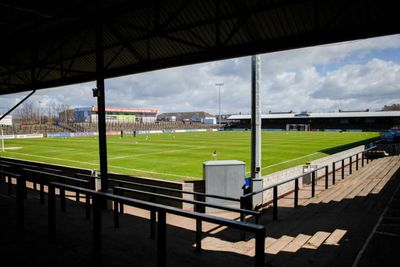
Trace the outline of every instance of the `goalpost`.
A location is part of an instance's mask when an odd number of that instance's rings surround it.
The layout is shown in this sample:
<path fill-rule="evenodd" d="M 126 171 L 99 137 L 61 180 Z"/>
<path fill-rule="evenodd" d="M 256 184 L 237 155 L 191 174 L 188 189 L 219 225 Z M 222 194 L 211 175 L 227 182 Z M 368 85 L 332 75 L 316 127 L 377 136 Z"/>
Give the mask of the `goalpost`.
<path fill-rule="evenodd" d="M 1 144 L 2 152 L 6 151 L 5 150 L 4 139 L 3 129 L 3 125 L 13 126 L 12 125 L 12 116 L 10 115 L 5 116 L 3 119 L 0 120 L 1 139 Z"/>
<path fill-rule="evenodd" d="M 310 131 L 310 124 L 286 124 L 286 131 Z"/>

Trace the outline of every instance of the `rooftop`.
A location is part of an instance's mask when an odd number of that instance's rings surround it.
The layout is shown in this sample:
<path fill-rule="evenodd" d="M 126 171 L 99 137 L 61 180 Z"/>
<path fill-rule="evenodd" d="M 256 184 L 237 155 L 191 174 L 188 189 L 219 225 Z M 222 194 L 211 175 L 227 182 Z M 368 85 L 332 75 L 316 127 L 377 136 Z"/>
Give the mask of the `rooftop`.
<path fill-rule="evenodd" d="M 280 119 L 303 118 L 363 118 L 386 117 L 400 117 L 400 111 L 374 111 L 370 112 L 348 112 L 314 113 L 297 113 L 275 114 L 262 114 L 261 117 L 263 119 Z M 239 120 L 250 119 L 252 115 L 233 115 L 228 118 L 230 120 Z"/>

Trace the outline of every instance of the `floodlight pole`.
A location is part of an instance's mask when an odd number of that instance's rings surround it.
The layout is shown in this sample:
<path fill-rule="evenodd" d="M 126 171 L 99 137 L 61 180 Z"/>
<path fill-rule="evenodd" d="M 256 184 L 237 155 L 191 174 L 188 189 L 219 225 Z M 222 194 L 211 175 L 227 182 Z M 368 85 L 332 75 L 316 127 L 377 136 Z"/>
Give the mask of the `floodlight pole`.
<path fill-rule="evenodd" d="M 221 126 L 221 100 L 220 102 L 221 98 L 221 86 L 225 85 L 223 84 L 225 83 L 216 83 L 215 85 L 219 87 L 219 129 Z"/>
<path fill-rule="evenodd" d="M 96 90 L 97 95 L 98 117 L 99 145 L 100 168 L 101 182 L 101 191 L 108 191 L 108 179 L 107 154 L 106 131 L 105 106 L 105 97 L 104 74 L 104 66 L 103 43 L 103 28 L 101 18 L 97 19 L 95 29 L 96 51 L 96 83 L 97 87 Z M 101 17 L 100 13 L 98 16 Z"/>
<path fill-rule="evenodd" d="M 261 178 L 261 104 L 259 90 L 260 61 L 260 55 L 253 55 L 251 60 L 252 64 L 251 71 L 252 92 L 251 101 L 252 108 L 251 125 L 252 132 L 251 133 L 251 142 L 252 146 L 251 153 L 251 179 L 257 179 Z M 252 191 L 252 182 L 250 190 Z"/>
<path fill-rule="evenodd" d="M 3 153 L 5 151 L 4 140 L 3 127 L 4 126 L 0 125 L 1 131 L 1 137 L 2 151 Z"/>
<path fill-rule="evenodd" d="M 39 105 L 38 111 L 39 117 L 39 125 L 43 124 L 42 123 L 41 116 L 41 101 L 40 100 L 38 101 Z"/>

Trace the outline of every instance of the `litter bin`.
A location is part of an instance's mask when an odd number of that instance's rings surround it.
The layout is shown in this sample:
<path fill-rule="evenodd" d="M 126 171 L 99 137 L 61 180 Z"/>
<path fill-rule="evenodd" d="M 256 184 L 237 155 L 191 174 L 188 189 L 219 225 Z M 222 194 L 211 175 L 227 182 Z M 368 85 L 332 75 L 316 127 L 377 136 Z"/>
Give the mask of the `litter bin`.
<path fill-rule="evenodd" d="M 311 165 L 311 163 L 305 163 L 307 164 L 303 165 L 303 174 L 305 173 L 309 173 L 304 175 L 303 176 L 302 183 L 305 184 L 311 184 L 312 176 L 312 174 L 307 172 L 310 172 L 316 169 L 317 169 L 317 165 Z"/>

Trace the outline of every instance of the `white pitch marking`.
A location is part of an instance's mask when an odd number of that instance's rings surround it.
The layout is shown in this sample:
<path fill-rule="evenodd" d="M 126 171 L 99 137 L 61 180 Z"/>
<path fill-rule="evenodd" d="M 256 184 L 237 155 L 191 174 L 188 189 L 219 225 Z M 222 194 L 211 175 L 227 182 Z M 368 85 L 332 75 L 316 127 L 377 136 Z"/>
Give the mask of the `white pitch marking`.
<path fill-rule="evenodd" d="M 303 158 L 311 156 L 319 153 L 320 152 L 316 152 L 303 156 L 288 160 L 284 161 L 274 164 L 261 168 L 262 170 L 265 169 L 266 169 L 276 166 L 290 162 Z M 249 171 L 247 172 L 245 173 L 247 174 L 251 172 Z"/>
<path fill-rule="evenodd" d="M 195 177 L 183 175 L 172 174 L 159 172 L 149 171 L 131 168 L 122 167 L 110 165 L 107 165 L 110 167 L 122 169 L 129 170 L 146 173 L 157 174 L 172 176 L 176 177 L 187 178 L 193 178 L 197 179 L 200 177 Z M 18 154 L 32 157 L 36 157 L 50 159 L 56 160 L 65 161 L 76 163 L 87 164 L 91 165 L 98 166 L 98 164 L 82 161 L 80 161 L 65 159 L 53 157 L 48 157 L 39 155 L 25 154 L 27 153 L 12 152 L 10 151 L 6 153 Z"/>
<path fill-rule="evenodd" d="M 192 150 L 205 148 L 207 147 L 202 146 L 200 147 L 196 147 L 181 149 L 165 151 L 161 151 L 146 153 L 137 154 L 124 156 L 113 157 L 109 157 L 110 160 L 126 158 L 133 157 L 148 155 L 157 154 L 164 154 L 178 152 L 190 150 Z M 90 162 L 92 162 L 91 160 Z"/>

